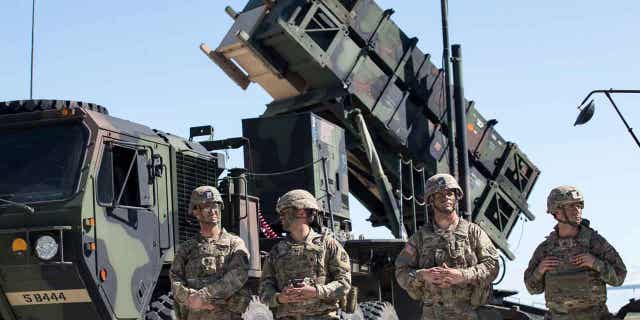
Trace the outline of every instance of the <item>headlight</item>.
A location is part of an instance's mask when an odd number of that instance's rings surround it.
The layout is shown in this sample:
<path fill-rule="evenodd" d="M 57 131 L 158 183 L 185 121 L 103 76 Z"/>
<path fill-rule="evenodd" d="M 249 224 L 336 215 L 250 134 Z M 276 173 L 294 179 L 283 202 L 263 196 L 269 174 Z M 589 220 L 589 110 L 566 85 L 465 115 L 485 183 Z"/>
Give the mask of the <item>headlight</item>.
<path fill-rule="evenodd" d="M 38 238 L 36 242 L 36 254 L 40 259 L 44 260 L 48 260 L 52 258 L 57 254 L 58 250 L 58 244 L 54 238 L 48 235 L 45 235 Z"/>

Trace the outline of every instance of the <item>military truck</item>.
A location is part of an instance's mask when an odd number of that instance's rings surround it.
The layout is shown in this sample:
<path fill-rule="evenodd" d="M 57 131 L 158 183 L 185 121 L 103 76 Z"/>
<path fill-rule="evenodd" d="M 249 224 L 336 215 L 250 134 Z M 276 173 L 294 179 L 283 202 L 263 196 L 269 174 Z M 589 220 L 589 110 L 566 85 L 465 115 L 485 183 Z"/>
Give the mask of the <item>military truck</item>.
<path fill-rule="evenodd" d="M 456 149 L 448 137 L 454 127 L 444 119 L 447 109 L 444 73 L 417 46 L 417 39 L 406 36 L 391 19 L 391 10 L 383 10 L 373 1 L 299 0 L 251 1 L 239 12 L 227 8 L 235 23 L 214 51 L 204 44 L 200 48 L 242 88 L 257 82 L 274 98 L 261 117 L 242 120 L 243 136 L 197 142 L 198 136 L 212 136 L 213 130 L 208 126 L 191 128 L 188 139 L 108 115 L 105 107 L 89 103 L 53 100 L 10 101 L 0 104 L 0 145 L 5 154 L 0 162 L 0 241 L 7 249 L 0 252 L 0 318 L 5 319 L 171 319 L 173 306 L 167 272 L 178 245 L 198 232 L 198 226 L 187 213 L 189 193 L 198 185 L 218 185 L 224 198 L 223 227 L 243 237 L 250 252 L 250 288 L 257 289 L 264 254 L 284 235 L 275 211 L 276 198 L 292 188 L 309 189 L 323 205 L 322 227 L 333 232 L 350 254 L 353 280 L 360 306 L 354 314 L 341 314 L 346 319 L 420 319 L 420 304 L 407 296 L 393 277 L 393 260 L 411 234 L 430 219 L 423 195 L 425 179 L 436 172 L 454 172 L 447 158 Z M 520 215 L 532 219 L 526 200 L 540 172 L 516 144 L 507 141 L 495 130 L 495 121 L 484 119 L 472 101 L 464 100 L 470 166 L 469 217 L 484 229 L 507 259 L 515 258 L 506 241 Z M 397 239 L 352 239 L 348 195 L 353 195 L 370 211 L 370 225 L 388 227 Z M 514 292 L 495 291 L 491 309 L 496 318 L 525 319 L 541 315 L 544 311 L 502 300 Z M 244 168 L 227 168 L 219 150 L 244 148 Z"/>
<path fill-rule="evenodd" d="M 191 176 L 197 175 L 213 185 L 222 170 L 222 162 L 196 143 L 134 123 L 109 116 L 105 108 L 92 104 L 64 101 L 30 100 L 3 103 L 0 109 L 2 144 L 8 150 L 0 164 L 3 178 L 0 184 L 0 239 L 6 246 L 0 254 L 0 279 L 2 293 L 0 297 L 0 313 L 3 319 L 137 319 L 146 311 L 155 288 L 162 285 L 166 291 L 166 266 L 172 259 L 176 244 L 192 235 L 197 228 L 188 222 L 185 213 L 187 199 L 196 182 Z"/>

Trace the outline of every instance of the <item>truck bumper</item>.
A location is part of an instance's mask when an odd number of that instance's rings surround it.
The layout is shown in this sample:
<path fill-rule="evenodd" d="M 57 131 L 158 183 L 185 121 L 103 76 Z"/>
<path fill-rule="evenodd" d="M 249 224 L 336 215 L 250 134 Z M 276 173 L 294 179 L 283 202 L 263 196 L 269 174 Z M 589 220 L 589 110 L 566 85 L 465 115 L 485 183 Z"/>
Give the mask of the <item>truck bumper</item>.
<path fill-rule="evenodd" d="M 15 266 L 6 266 L 0 267 L 0 284 L 5 298 L 1 306 L 3 314 L 11 313 L 15 319 L 45 319 L 49 320 L 66 319 L 97 319 L 101 318 L 82 280 L 77 266 L 69 262 L 64 263 Z"/>

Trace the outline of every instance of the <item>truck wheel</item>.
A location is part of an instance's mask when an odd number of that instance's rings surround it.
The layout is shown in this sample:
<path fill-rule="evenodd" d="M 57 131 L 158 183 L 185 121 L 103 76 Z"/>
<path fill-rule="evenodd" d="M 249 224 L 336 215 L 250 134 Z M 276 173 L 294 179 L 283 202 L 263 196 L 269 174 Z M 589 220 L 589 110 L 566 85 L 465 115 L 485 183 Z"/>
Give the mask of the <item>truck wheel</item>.
<path fill-rule="evenodd" d="M 159 296 L 150 303 L 149 308 L 145 315 L 145 320 L 170 320 L 175 319 L 174 306 L 174 301 L 172 297 L 171 293 Z"/>
<path fill-rule="evenodd" d="M 392 304 L 382 301 L 367 301 L 359 304 L 364 320 L 399 320 L 396 312 Z"/>

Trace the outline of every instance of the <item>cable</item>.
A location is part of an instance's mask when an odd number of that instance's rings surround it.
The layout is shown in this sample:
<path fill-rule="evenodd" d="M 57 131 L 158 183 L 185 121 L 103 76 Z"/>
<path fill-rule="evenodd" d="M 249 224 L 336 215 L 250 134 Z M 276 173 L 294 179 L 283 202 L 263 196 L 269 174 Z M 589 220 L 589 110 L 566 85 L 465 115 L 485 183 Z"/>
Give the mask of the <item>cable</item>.
<path fill-rule="evenodd" d="M 499 255 L 500 258 L 502 262 L 503 267 L 502 270 L 502 274 L 500 278 L 496 282 L 492 282 L 492 286 L 495 286 L 501 283 L 503 280 L 506 274 L 506 261 L 502 255 Z"/>
<path fill-rule="evenodd" d="M 273 231 L 271 227 L 266 221 L 263 215 L 262 216 L 262 211 L 261 207 L 258 207 L 258 218 L 261 232 L 269 239 L 274 239 L 278 237 L 278 235 Z"/>
<path fill-rule="evenodd" d="M 296 168 L 284 171 L 279 171 L 267 173 L 259 173 L 249 172 L 245 173 L 246 175 L 253 176 L 267 176 L 282 175 L 290 173 L 301 170 L 316 164 L 317 163 L 324 160 L 320 159 L 315 161 Z"/>
<path fill-rule="evenodd" d="M 417 200 L 417 198 L 416 197 L 415 201 L 417 205 L 422 206 L 426 205 L 426 202 Z M 406 201 L 410 201 L 414 199 L 414 196 L 411 196 L 407 197 L 403 195 L 402 194 L 402 198 Z"/>
<path fill-rule="evenodd" d="M 521 222 L 522 220 L 521 225 L 521 234 L 520 234 L 518 242 L 515 249 L 514 248 L 514 253 L 517 253 L 520 246 L 524 231 L 524 224 L 525 224 L 527 220 L 522 216 L 520 218 Z"/>

